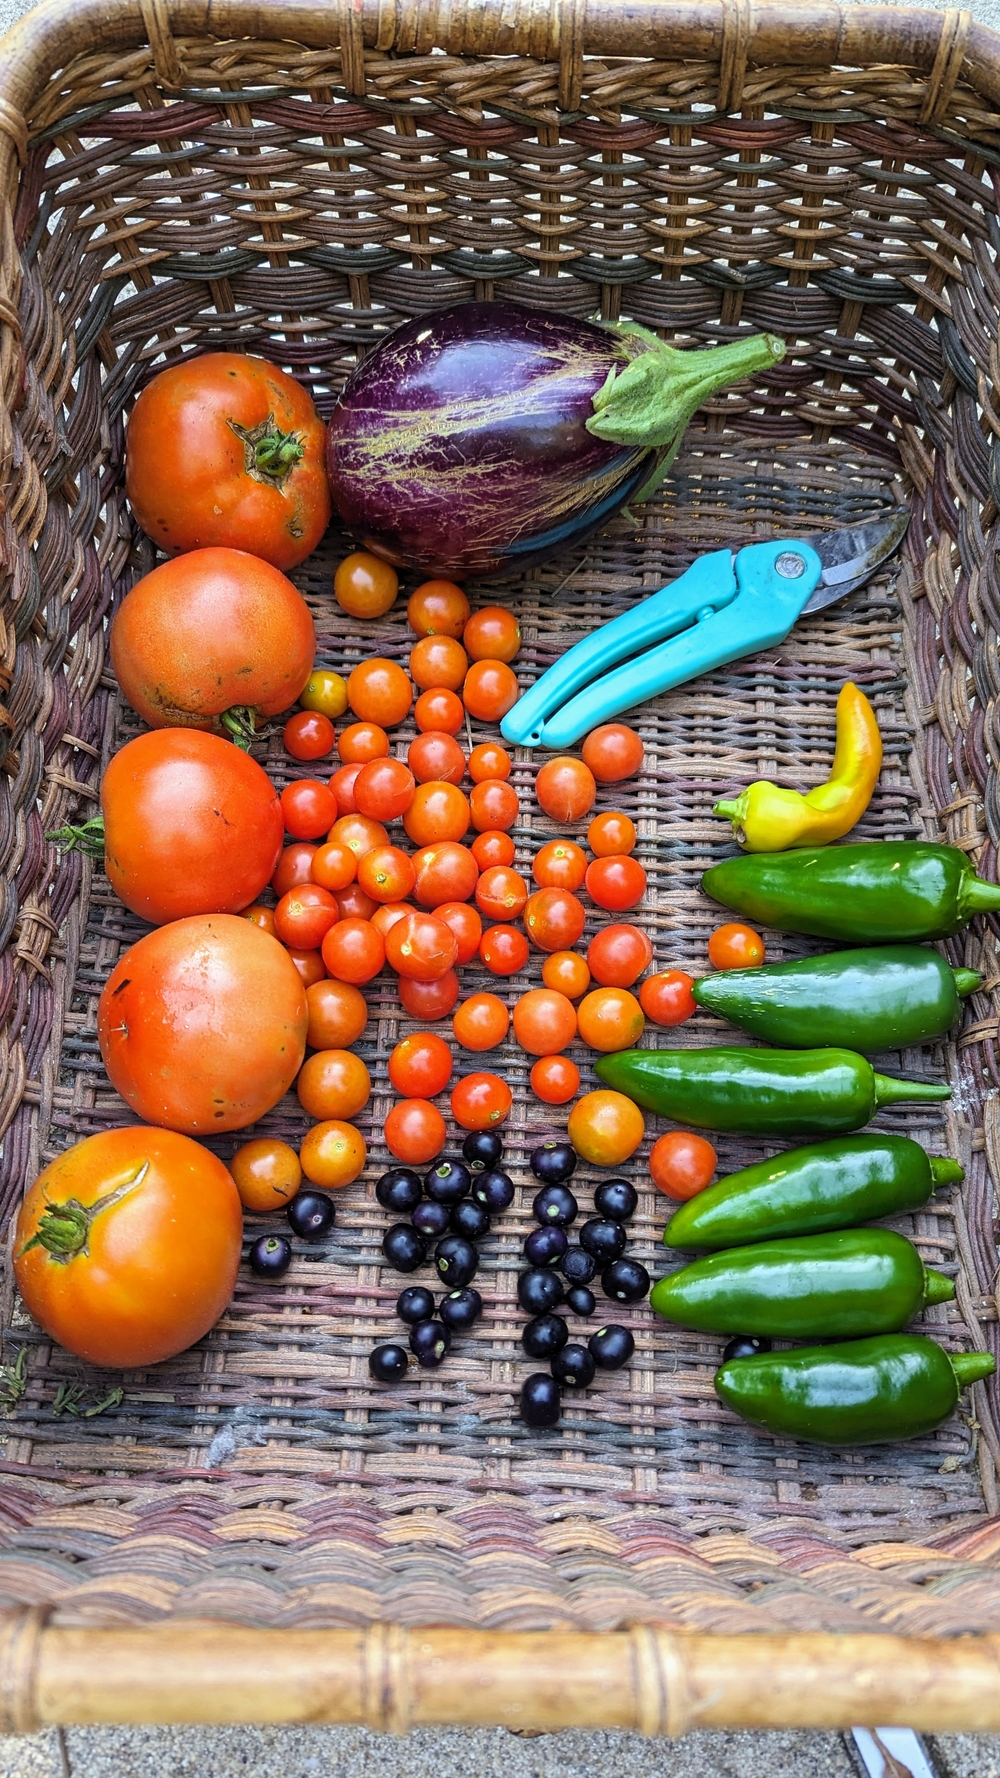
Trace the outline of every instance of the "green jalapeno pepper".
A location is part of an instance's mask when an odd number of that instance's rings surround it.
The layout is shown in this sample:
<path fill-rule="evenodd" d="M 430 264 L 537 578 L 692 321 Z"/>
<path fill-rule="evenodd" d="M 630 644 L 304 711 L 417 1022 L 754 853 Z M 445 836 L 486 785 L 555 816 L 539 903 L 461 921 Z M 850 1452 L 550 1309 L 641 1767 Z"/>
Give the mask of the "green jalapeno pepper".
<path fill-rule="evenodd" d="M 917 1436 L 930 1432 L 950 1416 L 964 1387 L 996 1371 L 994 1359 L 986 1353 L 948 1354 L 932 1340 L 916 1334 L 892 1334 L 830 1346 L 816 1346 L 728 1360 L 717 1371 L 714 1385 L 721 1400 L 744 1418 L 777 1434 L 832 1445 L 866 1444 Z"/>
<path fill-rule="evenodd" d="M 711 868 L 702 876 L 702 887 L 715 901 L 773 929 L 807 934 L 847 943 L 895 944 L 942 938 L 958 931 L 977 912 L 1000 909 L 1000 887 L 978 878 L 964 853 L 952 847 L 909 841 L 883 841 L 733 857 Z"/>
<path fill-rule="evenodd" d="M 599 1057 L 594 1068 L 602 1082 L 662 1117 L 720 1132 L 743 1132 L 784 1137 L 801 1134 L 832 1135 L 863 1127 L 880 1107 L 900 1102 L 931 1102 L 950 1098 L 947 1085 L 899 1080 L 876 1073 L 865 1058 L 843 1048 L 826 1048 L 797 1051 L 721 1047 L 706 1049 L 625 1050 Z"/>
<path fill-rule="evenodd" d="M 713 1184 L 679 1207 L 668 1224 L 662 1240 L 670 1247 L 711 1251 L 787 1236 L 813 1234 L 916 1210 L 926 1203 L 939 1184 L 961 1182 L 964 1169 L 953 1159 L 929 1156 L 915 1140 L 875 1131 L 866 1135 L 849 1135 L 795 1149 L 750 1166 Z"/>
<path fill-rule="evenodd" d="M 845 951 L 750 969 L 724 971 L 696 980 L 691 993 L 697 1003 L 759 1038 L 781 1046 L 809 1048 L 820 1042 L 868 1053 L 901 1048 L 943 1035 L 959 1016 L 960 998 L 979 987 L 982 977 L 974 970 L 954 969 L 938 953 L 926 947 L 897 945 Z"/>

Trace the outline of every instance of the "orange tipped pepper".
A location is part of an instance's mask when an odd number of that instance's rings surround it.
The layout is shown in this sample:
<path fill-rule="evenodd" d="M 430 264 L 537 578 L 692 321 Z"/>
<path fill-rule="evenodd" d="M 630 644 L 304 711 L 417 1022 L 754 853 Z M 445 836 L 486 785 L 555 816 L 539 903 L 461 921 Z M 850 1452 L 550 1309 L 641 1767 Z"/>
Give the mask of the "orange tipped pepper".
<path fill-rule="evenodd" d="M 871 800 L 882 762 L 882 742 L 875 714 L 865 695 L 851 682 L 844 685 L 838 697 L 836 717 L 836 747 L 831 775 L 827 782 L 804 795 L 763 780 L 753 783 L 736 798 L 717 802 L 713 813 L 730 820 L 737 842 L 751 852 L 778 852 L 793 848 L 823 845 L 843 837 L 855 826 Z"/>

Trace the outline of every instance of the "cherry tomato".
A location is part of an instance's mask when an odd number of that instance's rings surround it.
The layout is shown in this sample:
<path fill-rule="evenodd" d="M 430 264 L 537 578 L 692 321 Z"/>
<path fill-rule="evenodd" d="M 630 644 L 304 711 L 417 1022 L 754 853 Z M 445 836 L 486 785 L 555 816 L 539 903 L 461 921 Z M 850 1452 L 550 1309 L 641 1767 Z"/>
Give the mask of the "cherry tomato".
<path fill-rule="evenodd" d="M 371 916 L 371 922 L 380 933 L 384 939 L 391 928 L 401 918 L 414 911 L 413 905 L 406 901 L 401 902 L 386 902 L 376 906 Z"/>
<path fill-rule="evenodd" d="M 377 847 L 389 846 L 389 836 L 384 826 L 372 818 L 358 813 L 338 818 L 331 827 L 328 837 L 329 841 L 346 847 L 353 852 L 358 862 L 368 852 Z"/>
<path fill-rule="evenodd" d="M 330 975 L 339 981 L 360 985 L 372 980 L 380 971 L 385 961 L 385 944 L 381 934 L 366 919 L 348 918 L 341 920 L 328 931 L 322 945 L 323 960 Z"/>
<path fill-rule="evenodd" d="M 525 967 L 529 956 L 529 946 L 524 934 L 511 925 L 496 925 L 484 931 L 479 947 L 479 956 L 485 967 L 493 974 L 506 976 L 517 973 Z"/>
<path fill-rule="evenodd" d="M 403 817 L 403 825 L 408 836 L 417 847 L 424 847 L 435 842 L 447 841 L 458 842 L 462 840 L 470 825 L 470 811 L 468 799 L 458 787 L 445 781 L 432 781 L 417 786 L 412 802 Z"/>
<path fill-rule="evenodd" d="M 488 868 L 480 875 L 475 892 L 476 905 L 486 918 L 498 921 L 509 921 L 517 918 L 525 907 L 528 897 L 528 887 L 521 875 L 508 867 L 497 866 Z"/>
<path fill-rule="evenodd" d="M 456 937 L 458 944 L 457 967 L 469 963 L 477 953 L 483 930 L 482 920 L 477 909 L 458 901 L 440 904 L 434 910 L 437 917 L 450 927 Z"/>
<path fill-rule="evenodd" d="M 558 756 L 545 762 L 536 775 L 535 794 L 540 807 L 552 820 L 563 824 L 580 820 L 592 807 L 596 797 L 596 784 L 592 773 L 583 761 L 571 756 Z"/>
<path fill-rule="evenodd" d="M 480 1130 L 494 1128 L 506 1119 L 512 1104 L 512 1092 L 506 1082 L 494 1074 L 482 1072 L 466 1076 L 457 1083 L 451 1093 L 451 1110 L 456 1122 L 467 1130 Z"/>
<path fill-rule="evenodd" d="M 432 913 L 416 910 L 391 926 L 385 940 L 386 960 L 398 974 L 423 981 L 436 981 L 452 970 L 457 958 L 458 941 L 451 928 Z"/>
<path fill-rule="evenodd" d="M 420 637 L 440 635 L 461 639 L 470 614 L 469 602 L 463 590 L 453 582 L 440 579 L 424 582 L 410 595 L 407 606 L 407 619 L 412 630 Z"/>
<path fill-rule="evenodd" d="M 711 1181 L 717 1166 L 717 1153 L 712 1144 L 702 1136 L 689 1132 L 676 1130 L 666 1133 L 655 1142 L 649 1157 L 649 1172 L 654 1185 L 667 1196 L 677 1201 L 686 1201 L 705 1189 Z"/>
<path fill-rule="evenodd" d="M 397 994 L 404 1009 L 412 1018 L 423 1022 L 445 1017 L 454 1009 L 459 996 L 459 984 L 457 975 L 453 969 L 436 980 L 428 981 L 402 976 L 397 979 Z"/>
<path fill-rule="evenodd" d="M 696 1012 L 697 1007 L 692 995 L 693 977 L 681 970 L 668 970 L 646 978 L 639 987 L 640 1003 L 647 1018 L 657 1025 L 668 1027 L 683 1023 Z"/>
<path fill-rule="evenodd" d="M 372 619 L 385 615 L 394 604 L 398 591 L 398 577 L 392 566 L 363 550 L 351 554 L 342 560 L 335 571 L 333 587 L 335 597 L 342 608 L 351 616 L 362 619 Z"/>
<path fill-rule="evenodd" d="M 378 903 L 402 902 L 412 893 L 415 882 L 415 874 L 410 857 L 398 847 L 375 847 L 363 856 L 358 865 L 358 881 L 363 891 Z"/>
<path fill-rule="evenodd" d="M 466 763 L 465 754 L 453 736 L 440 731 L 427 731 L 417 736 L 408 748 L 407 761 L 416 783 L 443 781 L 459 785 L 465 775 Z"/>
<path fill-rule="evenodd" d="M 496 780 L 504 781 L 510 778 L 512 763 L 509 755 L 499 743 L 485 742 L 474 747 L 469 757 L 468 767 L 470 775 L 476 783 Z"/>
<path fill-rule="evenodd" d="M 595 857 L 604 857 L 616 855 L 626 855 L 632 852 L 637 842 L 637 833 L 634 823 L 628 815 L 618 811 L 603 813 L 595 816 L 588 827 L 587 842 Z"/>
<path fill-rule="evenodd" d="M 358 860 L 354 850 L 338 841 L 328 841 L 315 849 L 311 863 L 311 881 L 332 892 L 344 890 L 356 879 Z"/>
<path fill-rule="evenodd" d="M 440 732 L 454 736 L 461 730 L 465 721 L 465 708 L 459 696 L 445 688 L 435 688 L 421 693 L 414 706 L 414 719 L 417 729 L 422 732 Z"/>
<path fill-rule="evenodd" d="M 327 717 L 319 713 L 304 710 L 294 714 L 286 721 L 283 731 L 283 743 L 286 751 L 296 760 L 309 761 L 323 757 L 332 750 L 335 739 L 334 727 Z"/>
<path fill-rule="evenodd" d="M 586 892 L 597 906 L 607 911 L 623 911 L 637 905 L 646 890 L 646 874 L 642 865 L 628 854 L 596 858 L 588 867 L 585 879 Z"/>
<path fill-rule="evenodd" d="M 407 1098 L 394 1104 L 387 1115 L 384 1126 L 384 1138 L 390 1153 L 398 1160 L 405 1164 L 422 1166 L 436 1158 L 443 1148 L 447 1134 L 444 1118 L 436 1106 L 421 1098 Z"/>
<path fill-rule="evenodd" d="M 453 1027 L 455 1038 L 464 1049 L 474 1052 L 482 1052 L 498 1046 L 506 1037 L 510 1022 L 510 1016 L 506 1005 L 496 996 L 489 993 L 477 993 L 459 1005 L 453 1014 Z"/>
<path fill-rule="evenodd" d="M 632 924 L 614 924 L 602 928 L 588 946 L 587 961 L 594 980 L 602 986 L 625 988 L 631 987 L 652 960 L 652 945 L 646 934 Z"/>
<path fill-rule="evenodd" d="M 613 723 L 600 726 L 587 736 L 581 749 L 583 758 L 599 783 L 613 783 L 637 775 L 642 763 L 644 748 L 640 736 L 632 729 L 623 724 Z"/>
<path fill-rule="evenodd" d="M 384 728 L 371 721 L 358 721 L 350 724 L 342 730 L 337 747 L 339 756 L 345 764 L 366 764 L 374 760 L 387 757 L 390 751 L 389 738 Z"/>
<path fill-rule="evenodd" d="M 412 680 L 422 691 L 441 687 L 456 692 L 461 689 L 469 663 L 465 649 L 459 641 L 447 635 L 422 637 L 410 652 L 409 669 Z"/>
<path fill-rule="evenodd" d="M 229 1161 L 229 1170 L 234 1178 L 243 1208 L 254 1212 L 265 1213 L 280 1209 L 294 1197 L 300 1188 L 302 1172 L 298 1157 L 289 1144 L 274 1138 L 255 1138 L 242 1145 Z"/>
<path fill-rule="evenodd" d="M 371 1086 L 369 1071 L 360 1057 L 345 1049 L 320 1050 L 308 1058 L 299 1073 L 296 1085 L 297 1096 L 304 1110 L 315 1119 L 353 1119 L 364 1107 L 370 1098 Z"/>
<path fill-rule="evenodd" d="M 363 766 L 355 783 L 354 792 L 357 809 L 361 814 L 384 821 L 392 821 L 402 816 L 412 803 L 416 788 L 414 777 L 408 766 L 398 759 L 390 758 L 370 762 Z"/>
<path fill-rule="evenodd" d="M 412 858 L 415 874 L 415 898 L 422 906 L 434 908 L 443 902 L 463 902 L 473 894 L 480 870 L 471 850 L 453 841 L 442 841 L 421 848 Z"/>
<path fill-rule="evenodd" d="M 602 987 L 587 994 L 581 1002 L 577 1012 L 580 1038 L 592 1049 L 606 1053 L 633 1047 L 644 1030 L 645 1020 L 639 1000 L 627 989 L 616 987 Z"/>
<path fill-rule="evenodd" d="M 576 896 L 568 891 L 552 888 L 544 888 L 536 891 L 530 896 L 524 910 L 523 923 L 530 939 L 541 950 L 551 952 L 568 949 L 575 945 L 582 935 L 586 921 L 585 909 Z"/>
<path fill-rule="evenodd" d="M 337 818 L 336 800 L 328 786 L 316 779 L 301 779 L 291 782 L 281 793 L 280 800 L 285 830 L 297 839 L 314 839 L 327 832 Z"/>
<path fill-rule="evenodd" d="M 576 999 L 585 994 L 590 985 L 591 975 L 587 962 L 579 953 L 569 950 L 561 950 L 546 955 L 542 968 L 542 979 L 545 986 L 560 992 L 571 999 Z"/>
<path fill-rule="evenodd" d="M 314 667 L 299 698 L 299 702 L 303 709 L 319 712 L 333 721 L 345 713 L 348 706 L 346 682 L 341 675 L 329 669 Z"/>
<path fill-rule="evenodd" d="M 304 842 L 294 842 L 284 848 L 270 883 L 275 895 L 279 898 L 294 886 L 311 881 L 311 866 L 318 847 Z"/>
<path fill-rule="evenodd" d="M 377 724 L 384 728 L 393 727 L 404 721 L 410 710 L 413 699 L 413 687 L 406 673 L 397 663 L 381 656 L 360 663 L 353 669 L 348 680 L 348 692 L 351 708 L 360 719 Z"/>
<path fill-rule="evenodd" d="M 579 1156 L 593 1165 L 612 1167 L 621 1165 L 631 1157 L 643 1139 L 644 1121 L 640 1109 L 623 1095 L 607 1088 L 584 1094 L 570 1112 L 567 1127 L 568 1137 Z"/>
<path fill-rule="evenodd" d="M 498 606 L 484 607 L 468 619 L 463 634 L 464 647 L 473 662 L 488 660 L 509 663 L 515 659 L 521 644 L 521 632 L 518 620 L 508 609 Z"/>
<path fill-rule="evenodd" d="M 539 1058 L 532 1067 L 529 1078 L 532 1090 L 537 1098 L 544 1103 L 552 1105 L 561 1105 L 572 1099 L 579 1090 L 580 1082 L 579 1069 L 570 1058 L 562 1055 L 550 1055 Z"/>
<path fill-rule="evenodd" d="M 520 694 L 518 681 L 510 667 L 499 661 L 485 660 L 474 663 L 469 669 L 462 688 L 462 697 L 465 707 L 473 717 L 483 721 L 499 721 L 515 704 Z"/>
<path fill-rule="evenodd" d="M 327 977 L 306 988 L 308 1015 L 307 1043 L 312 1049 L 346 1048 L 358 1041 L 366 1027 L 368 1015 L 367 1002 L 357 987 Z"/>
<path fill-rule="evenodd" d="M 583 884 L 587 867 L 586 855 L 581 847 L 571 840 L 556 839 L 542 846 L 532 862 L 532 873 L 536 883 L 542 888 L 555 888 L 575 891 Z"/>
<path fill-rule="evenodd" d="M 510 784 L 499 780 L 488 780 L 475 785 L 470 795 L 470 807 L 472 822 L 478 831 L 496 830 L 507 831 L 514 823 L 519 813 L 519 804 L 516 792 Z"/>
<path fill-rule="evenodd" d="M 378 903 L 362 889 L 359 883 L 355 882 L 343 890 L 336 893 L 334 898 L 337 904 L 340 919 L 353 919 L 370 920 L 377 909 Z"/>
<path fill-rule="evenodd" d="M 312 1125 L 300 1147 L 299 1156 L 303 1172 L 313 1185 L 326 1189 L 336 1189 L 351 1183 L 362 1173 L 367 1156 L 366 1143 L 361 1133 L 351 1124 L 341 1120 L 327 1120 Z"/>
<path fill-rule="evenodd" d="M 352 763 L 343 766 L 330 777 L 329 787 L 336 800 L 338 816 L 355 813 L 357 808 L 354 793 L 354 786 L 362 768 L 362 763 Z"/>
<path fill-rule="evenodd" d="M 242 917 L 249 920 L 255 925 L 272 936 L 276 936 L 274 916 L 274 909 L 261 904 L 255 904 L 250 907 L 242 910 Z"/>
<path fill-rule="evenodd" d="M 338 908 L 333 896 L 324 888 L 314 883 L 306 883 L 292 888 L 282 897 L 274 911 L 275 934 L 284 945 L 302 950 L 315 950 L 338 917 Z"/>
<path fill-rule="evenodd" d="M 470 849 L 481 872 L 491 867 L 512 865 L 515 857 L 515 845 L 507 832 L 489 830 L 478 834 Z"/>
<path fill-rule="evenodd" d="M 563 994 L 547 988 L 530 990 L 519 999 L 513 1010 L 513 1022 L 515 1035 L 522 1049 L 534 1056 L 554 1055 L 566 1048 L 576 1035 L 577 1025 L 577 1013 L 571 1001 Z"/>
<path fill-rule="evenodd" d="M 753 929 L 741 923 L 733 922 L 724 924 L 713 932 L 708 942 L 708 957 L 714 968 L 721 971 L 757 967 L 763 963 L 766 949 L 761 935 Z"/>
<path fill-rule="evenodd" d="M 327 977 L 320 950 L 286 947 L 287 954 L 295 968 L 305 989 Z"/>
<path fill-rule="evenodd" d="M 426 1100 L 432 1098 L 447 1086 L 453 1071 L 453 1058 L 450 1048 L 439 1035 L 429 1032 L 416 1032 L 402 1039 L 393 1050 L 388 1061 L 388 1077 L 395 1090 L 404 1096 Z"/>

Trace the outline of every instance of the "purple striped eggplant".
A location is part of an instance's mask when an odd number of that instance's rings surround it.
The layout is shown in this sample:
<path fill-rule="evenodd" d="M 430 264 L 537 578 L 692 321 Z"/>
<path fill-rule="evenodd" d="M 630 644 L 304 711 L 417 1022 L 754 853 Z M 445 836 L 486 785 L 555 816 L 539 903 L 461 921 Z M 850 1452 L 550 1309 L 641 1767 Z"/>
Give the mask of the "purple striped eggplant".
<path fill-rule="evenodd" d="M 463 303 L 400 326 L 359 364 L 344 388 L 328 426 L 327 459 L 333 499 L 346 528 L 364 546 L 395 565 L 450 577 L 489 576 L 524 568 L 601 527 L 628 501 L 645 497 L 666 473 L 693 412 L 711 393 L 782 358 L 784 343 L 772 335 L 749 336 L 713 349 L 681 351 L 634 324 L 607 328 L 507 302 Z"/>

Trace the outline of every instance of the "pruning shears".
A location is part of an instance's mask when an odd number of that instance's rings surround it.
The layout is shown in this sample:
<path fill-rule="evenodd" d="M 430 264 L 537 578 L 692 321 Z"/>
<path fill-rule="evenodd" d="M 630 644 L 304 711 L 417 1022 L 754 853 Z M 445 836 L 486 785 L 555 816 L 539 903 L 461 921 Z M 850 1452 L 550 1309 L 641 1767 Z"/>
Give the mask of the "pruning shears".
<path fill-rule="evenodd" d="M 701 557 L 676 580 L 594 632 L 570 650 L 531 687 L 502 720 L 501 732 L 508 741 L 527 747 L 564 748 L 619 713 L 727 663 L 783 642 L 800 616 L 823 608 L 859 588 L 899 545 L 910 521 L 907 509 L 897 508 L 887 515 L 858 525 L 796 539 L 784 538 L 713 552 Z"/>

